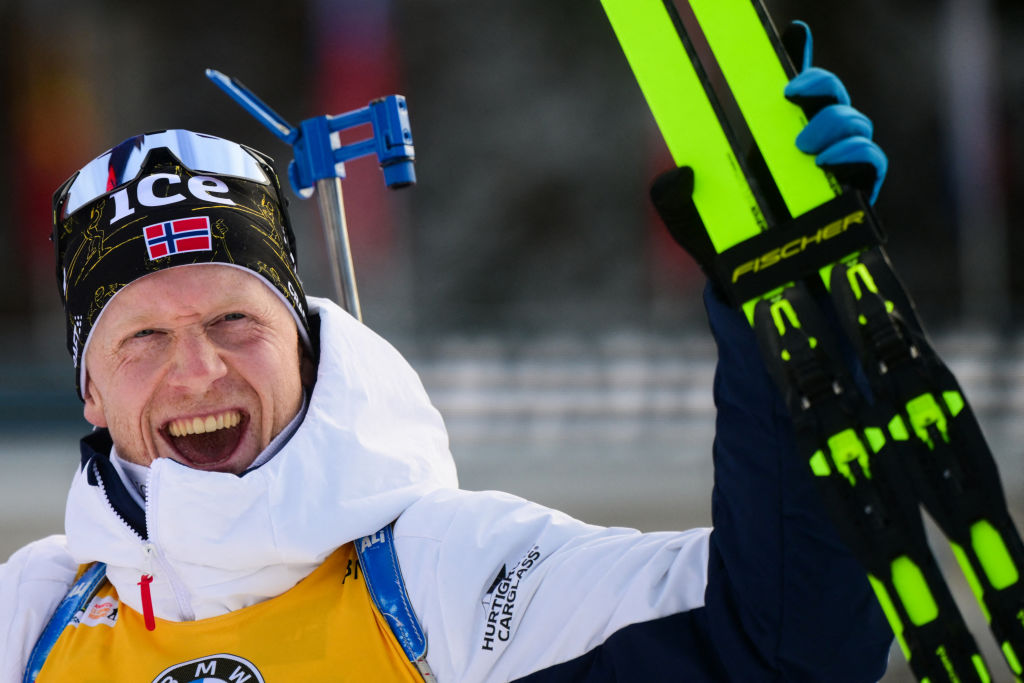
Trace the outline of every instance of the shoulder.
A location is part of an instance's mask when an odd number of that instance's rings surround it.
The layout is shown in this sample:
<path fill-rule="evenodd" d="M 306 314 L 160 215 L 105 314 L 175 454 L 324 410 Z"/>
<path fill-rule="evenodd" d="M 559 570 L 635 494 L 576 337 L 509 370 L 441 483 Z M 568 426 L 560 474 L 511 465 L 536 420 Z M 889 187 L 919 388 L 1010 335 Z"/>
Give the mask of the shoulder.
<path fill-rule="evenodd" d="M 63 535 L 53 535 L 29 544 L 15 552 L 6 563 L 0 565 L 0 592 L 4 597 L 13 596 L 17 599 L 13 602 L 6 600 L 0 601 L 0 614 L 7 615 L 14 604 L 32 602 L 46 598 L 53 594 L 59 599 L 71 585 L 78 571 L 79 567 L 72 558 L 67 548 L 66 539 Z"/>
<path fill-rule="evenodd" d="M 73 582 L 79 568 L 68 553 L 65 536 L 50 536 L 25 546 L 13 554 L 8 561 L 0 566 L 0 641 L 6 645 L 0 653 L 0 681 L 20 680 L 28 655 L 56 606 L 64 596 Z"/>

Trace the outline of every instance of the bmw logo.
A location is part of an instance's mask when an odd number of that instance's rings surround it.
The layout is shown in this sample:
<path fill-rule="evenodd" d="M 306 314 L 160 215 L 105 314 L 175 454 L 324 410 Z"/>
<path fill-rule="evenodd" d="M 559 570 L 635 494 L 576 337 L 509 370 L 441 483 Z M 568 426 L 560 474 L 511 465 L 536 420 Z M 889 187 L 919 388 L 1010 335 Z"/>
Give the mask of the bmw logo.
<path fill-rule="evenodd" d="M 167 668 L 153 679 L 153 683 L 264 683 L 263 677 L 252 663 L 240 657 L 227 654 L 216 654 L 192 660 Z"/>

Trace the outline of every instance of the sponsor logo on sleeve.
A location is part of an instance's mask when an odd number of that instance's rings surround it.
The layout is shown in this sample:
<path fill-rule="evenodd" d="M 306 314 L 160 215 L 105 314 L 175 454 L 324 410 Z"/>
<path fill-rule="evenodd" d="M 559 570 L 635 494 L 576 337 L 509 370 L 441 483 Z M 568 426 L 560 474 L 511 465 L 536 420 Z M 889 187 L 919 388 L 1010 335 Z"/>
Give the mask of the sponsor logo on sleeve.
<path fill-rule="evenodd" d="M 170 667 L 159 674 L 151 683 L 264 683 L 263 677 L 252 663 L 240 657 L 227 654 L 216 654 L 192 660 Z"/>
<path fill-rule="evenodd" d="M 521 580 L 540 559 L 541 554 L 538 546 L 534 546 L 526 555 L 510 568 L 507 563 L 502 565 L 482 599 L 482 604 L 486 617 L 481 648 L 486 651 L 494 651 L 495 647 L 511 639 L 517 597 Z"/>

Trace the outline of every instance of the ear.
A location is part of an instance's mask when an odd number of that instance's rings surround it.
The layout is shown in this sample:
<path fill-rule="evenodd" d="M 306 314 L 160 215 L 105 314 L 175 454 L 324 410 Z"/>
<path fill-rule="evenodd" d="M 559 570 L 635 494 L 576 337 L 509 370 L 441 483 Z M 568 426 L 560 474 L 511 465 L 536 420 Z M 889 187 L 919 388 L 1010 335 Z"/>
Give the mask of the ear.
<path fill-rule="evenodd" d="M 105 428 L 108 426 L 105 415 L 102 398 L 94 386 L 87 372 L 86 373 L 84 392 L 84 406 L 83 413 L 86 420 L 95 426 L 101 428 Z"/>

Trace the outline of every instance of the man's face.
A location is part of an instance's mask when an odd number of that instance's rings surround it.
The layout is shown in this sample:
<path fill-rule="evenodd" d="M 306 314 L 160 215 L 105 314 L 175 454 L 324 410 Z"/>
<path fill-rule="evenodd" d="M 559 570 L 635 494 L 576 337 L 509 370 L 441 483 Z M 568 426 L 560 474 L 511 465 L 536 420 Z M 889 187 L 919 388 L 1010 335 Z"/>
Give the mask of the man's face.
<path fill-rule="evenodd" d="M 312 368 L 301 352 L 295 320 L 283 302 L 255 276 L 230 266 L 206 265 L 173 268 L 148 275 L 123 288 L 106 308 L 93 331 L 86 357 L 85 418 L 94 425 L 108 428 L 121 458 L 146 466 L 158 457 L 170 458 L 195 469 L 241 473 L 298 412 L 302 401 L 302 374 Z"/>

